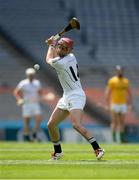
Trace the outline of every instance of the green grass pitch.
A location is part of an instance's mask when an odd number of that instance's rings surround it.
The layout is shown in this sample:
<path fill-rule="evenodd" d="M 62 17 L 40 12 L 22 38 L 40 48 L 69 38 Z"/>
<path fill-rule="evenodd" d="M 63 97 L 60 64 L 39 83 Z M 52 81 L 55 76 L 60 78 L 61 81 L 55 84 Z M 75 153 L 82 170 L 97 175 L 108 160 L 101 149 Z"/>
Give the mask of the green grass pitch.
<path fill-rule="evenodd" d="M 64 144 L 62 145 L 64 152 L 64 159 L 57 161 L 48 161 L 50 154 L 53 149 L 51 143 L 28 143 L 6 142 L 0 142 L 0 179 L 139 179 L 139 144 L 121 144 L 123 145 L 115 144 L 100 144 L 106 151 L 105 155 L 101 161 L 96 160 L 95 155 L 92 151 L 90 144 Z"/>

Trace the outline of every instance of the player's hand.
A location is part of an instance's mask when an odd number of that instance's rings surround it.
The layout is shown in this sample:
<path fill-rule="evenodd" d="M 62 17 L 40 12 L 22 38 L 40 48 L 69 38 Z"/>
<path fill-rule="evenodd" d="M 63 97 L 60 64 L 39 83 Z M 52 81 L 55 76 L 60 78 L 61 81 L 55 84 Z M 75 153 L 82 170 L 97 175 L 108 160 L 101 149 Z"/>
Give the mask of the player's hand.
<path fill-rule="evenodd" d="M 22 99 L 18 99 L 17 101 L 17 105 L 20 106 L 24 104 L 24 100 Z"/>
<path fill-rule="evenodd" d="M 41 98 L 42 102 L 44 102 L 44 103 L 48 101 L 52 101 L 56 99 L 54 98 L 56 98 L 54 93 L 48 92 L 50 93 L 44 94 Z"/>
<path fill-rule="evenodd" d="M 55 46 L 57 42 L 54 38 L 54 36 L 51 36 L 50 38 L 46 40 L 46 42 L 48 45 L 52 45 Z"/>

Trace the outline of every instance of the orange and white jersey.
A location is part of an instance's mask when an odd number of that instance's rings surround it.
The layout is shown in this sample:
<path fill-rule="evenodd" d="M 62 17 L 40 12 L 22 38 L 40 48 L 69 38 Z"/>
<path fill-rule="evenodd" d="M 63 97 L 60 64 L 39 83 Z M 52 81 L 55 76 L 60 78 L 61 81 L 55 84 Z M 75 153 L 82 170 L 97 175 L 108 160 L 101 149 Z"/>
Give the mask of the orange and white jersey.
<path fill-rule="evenodd" d="M 29 79 L 25 79 L 21 81 L 20 81 L 18 85 L 17 84 L 17 89 L 21 90 L 23 94 L 24 103 L 26 104 L 31 103 L 38 103 L 40 98 L 38 91 L 41 89 L 41 84 L 39 80 L 35 79 L 31 82 L 30 83 Z"/>
<path fill-rule="evenodd" d="M 64 92 L 64 95 L 71 94 L 83 94 L 84 96 L 84 92 L 82 88 L 78 72 L 78 68 L 77 61 L 75 57 L 72 53 L 71 53 L 66 56 L 62 58 L 60 57 L 58 57 L 54 58 L 50 64 L 56 71 L 58 75 L 59 80 Z"/>
<path fill-rule="evenodd" d="M 127 96 L 129 85 L 129 80 L 127 78 L 123 77 L 124 78 L 120 78 L 117 76 L 115 76 L 111 78 L 108 82 L 108 87 L 111 91 L 111 103 L 116 104 L 126 104 L 127 102 Z"/>

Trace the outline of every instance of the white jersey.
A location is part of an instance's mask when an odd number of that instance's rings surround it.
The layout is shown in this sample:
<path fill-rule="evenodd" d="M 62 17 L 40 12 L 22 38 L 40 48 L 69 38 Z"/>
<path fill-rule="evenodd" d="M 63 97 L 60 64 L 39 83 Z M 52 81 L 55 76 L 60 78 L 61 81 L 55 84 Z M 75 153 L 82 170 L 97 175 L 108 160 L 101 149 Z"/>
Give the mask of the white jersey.
<path fill-rule="evenodd" d="M 75 91 L 84 94 L 84 90 L 83 92 L 78 72 L 78 68 L 77 61 L 75 57 L 71 52 L 70 54 L 69 54 L 63 58 L 58 57 L 54 58 L 51 64 L 52 67 L 54 67 L 58 75 L 59 80 L 64 92 L 64 94 L 74 93 Z"/>
<path fill-rule="evenodd" d="M 31 82 L 30 83 L 29 79 L 24 79 L 26 80 L 23 80 L 20 82 L 19 83 L 17 86 L 18 89 L 22 91 L 23 95 L 24 102 L 27 103 L 35 103 L 39 102 L 39 98 L 40 99 L 38 91 L 42 88 L 41 87 L 40 81 L 35 79 Z"/>

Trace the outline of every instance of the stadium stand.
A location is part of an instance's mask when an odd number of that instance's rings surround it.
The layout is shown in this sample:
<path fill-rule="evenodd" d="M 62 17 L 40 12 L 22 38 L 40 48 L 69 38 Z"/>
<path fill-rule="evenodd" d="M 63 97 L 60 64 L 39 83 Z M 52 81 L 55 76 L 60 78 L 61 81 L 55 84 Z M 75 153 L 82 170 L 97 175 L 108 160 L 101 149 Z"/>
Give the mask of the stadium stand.
<path fill-rule="evenodd" d="M 60 0 L 41 0 L 41 2 L 36 0 L 32 1 L 24 0 L 25 1 L 17 0 L 12 1 L 10 0 L 1 1 L 0 8 L 1 15 L 0 18 L 0 23 L 1 29 L 4 29 L 16 44 L 17 44 L 40 64 L 42 68 L 47 68 L 44 61 L 46 49 L 46 47 L 44 40 L 57 32 L 68 23 L 70 17 L 76 16 L 81 23 L 81 32 L 74 31 L 67 34 L 75 40 L 75 53 L 79 61 L 80 73 L 83 86 L 88 94 L 88 89 L 96 87 L 102 90 L 106 84 L 107 79 L 113 74 L 113 67 L 118 64 L 126 66 L 126 72 L 132 83 L 133 87 L 138 88 L 139 82 L 139 65 L 138 61 L 139 35 L 138 31 L 139 25 L 138 12 L 139 10 L 136 6 L 135 1 L 125 0 L 81 0 L 72 0 L 68 1 Z M 31 66 L 34 62 L 18 55 L 5 44 L 2 36 L 0 39 L 2 45 L 0 47 L 0 85 L 6 87 L 14 87 L 24 76 L 24 71 L 26 67 Z M 6 115 L 5 108 L 9 102 L 11 109 L 14 115 L 13 118 L 18 117 L 20 113 L 17 109 L 17 107 L 13 110 L 14 99 L 5 95 L 0 96 L 1 100 L 5 99 L 6 106 L 1 105 L 1 112 Z M 91 94 L 91 99 L 89 93 L 88 96 L 92 102 L 94 101 L 98 103 L 101 99 L 94 99 L 95 95 Z M 44 73 L 40 74 L 44 84 L 47 86 L 46 78 Z M 138 94 L 135 94 L 135 99 L 137 100 Z M 135 105 L 138 106 L 138 100 Z M 3 117 L 9 117 L 3 115 Z M 50 73 L 50 69 L 48 69 Z"/>
<path fill-rule="evenodd" d="M 91 1 L 91 0 L 86 1 L 84 0 L 80 4 L 80 0 L 72 1 L 74 0 L 63 2 L 65 8 L 62 12 L 60 4 L 63 1 L 49 1 L 40 3 L 35 0 L 33 4 L 31 1 L 24 0 L 26 1 L 16 1 L 13 4 L 11 1 L 1 2 L 1 10 L 2 14 L 0 18 L 1 25 L 5 27 L 14 38 L 18 42 L 34 56 L 38 58 L 42 62 L 44 58 L 46 47 L 43 43 L 45 39 L 51 35 L 56 33 L 56 30 L 60 30 L 61 26 L 65 26 L 63 22 L 67 22 L 68 18 L 73 15 L 77 16 L 81 22 L 81 32 L 79 33 L 75 32 L 70 34 L 70 36 L 74 37 L 78 45 L 75 49 L 75 51 L 80 60 L 80 64 L 88 68 L 88 63 L 90 67 L 96 66 L 105 68 L 109 71 L 114 65 L 119 64 L 127 66 L 131 65 L 130 66 L 131 71 L 137 65 L 138 55 L 138 38 L 139 38 L 137 29 L 139 28 L 138 17 L 138 11 L 135 5 L 134 1 L 124 0 L 122 2 L 119 0 L 115 1 L 107 0 L 106 1 L 100 0 L 96 1 L 96 0 Z M 88 34 L 87 35 L 86 40 L 88 44 L 82 44 L 81 38 L 84 33 Z M 55 15 L 48 18 L 53 11 L 55 11 Z M 45 4 L 46 2 L 46 6 L 42 6 Z"/>
<path fill-rule="evenodd" d="M 107 1 L 99 0 L 92 0 L 94 1 L 88 0 L 87 2 L 84 0 L 80 4 L 80 0 L 76 0 L 71 3 L 66 1 L 66 5 L 67 9 L 71 9 L 71 6 L 75 8 L 76 15 L 81 19 L 81 24 L 86 27 L 85 33 L 87 33 L 87 40 L 88 44 L 87 44 L 91 56 L 91 57 L 87 59 L 91 61 L 86 62 L 91 66 L 95 65 L 101 67 L 101 66 L 109 72 L 111 73 L 111 69 L 112 69 L 114 65 L 120 64 L 126 66 L 129 71 L 128 73 L 132 80 L 134 84 L 138 84 L 138 71 L 135 71 L 135 67 L 139 68 L 138 67 L 138 51 L 139 43 L 138 45 L 139 39 L 138 30 L 139 26 L 138 15 L 138 10 L 136 7 L 135 1 L 125 0 L 122 1 L 118 0 L 117 1 L 113 0 L 105 0 Z M 91 64 L 92 61 L 95 64 Z M 84 62 L 81 60 L 82 64 Z"/>

